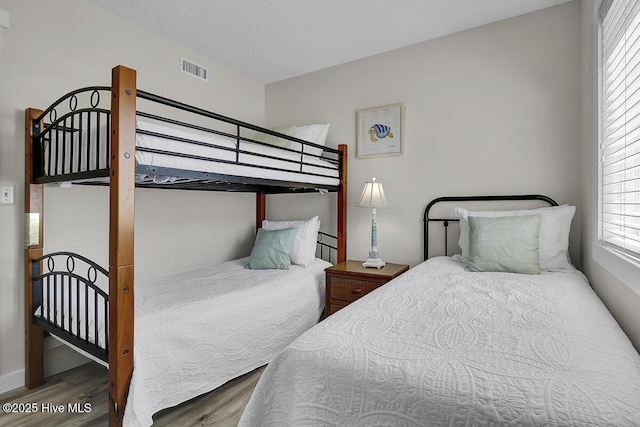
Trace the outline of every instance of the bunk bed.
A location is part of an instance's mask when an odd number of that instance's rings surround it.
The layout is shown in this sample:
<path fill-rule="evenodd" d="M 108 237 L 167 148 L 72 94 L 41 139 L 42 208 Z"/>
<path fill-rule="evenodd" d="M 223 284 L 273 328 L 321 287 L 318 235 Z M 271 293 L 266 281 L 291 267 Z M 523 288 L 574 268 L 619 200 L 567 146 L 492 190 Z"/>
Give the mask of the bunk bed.
<path fill-rule="evenodd" d="M 640 356 L 582 274 L 570 264 L 567 251 L 570 223 L 576 209 L 540 195 L 515 196 L 443 197 L 429 201 L 424 214 L 424 262 L 324 320 L 294 341 L 272 361 L 264 371 L 241 418 L 239 426 L 300 425 L 361 426 L 376 425 L 411 426 L 478 426 L 501 425 L 538 426 L 640 426 Z M 520 259 L 528 256 L 538 260 L 540 274 L 523 274 Z M 460 229 L 459 245 L 463 252 L 448 256 L 432 256 L 453 254 L 455 245 L 447 244 L 449 234 L 454 234 Z M 518 200 L 518 210 L 496 211 L 496 203 L 503 203 Z M 533 199 L 551 205 L 531 209 Z M 511 256 L 527 245 L 533 251 Z M 520 232 L 514 232 L 513 223 L 518 223 Z"/>
<path fill-rule="evenodd" d="M 332 192 L 337 194 L 337 232 L 334 237 L 320 232 L 320 253 L 333 252 L 333 263 L 346 259 L 346 217 L 347 145 L 335 149 L 243 122 L 137 89 L 135 70 L 118 66 L 113 68 L 111 86 L 93 86 L 69 92 L 44 110 L 30 108 L 25 111 L 25 202 L 26 224 L 25 259 L 25 325 L 26 329 L 25 384 L 29 389 L 44 382 L 43 338 L 48 333 L 106 365 L 109 371 L 109 426 L 122 425 L 134 367 L 134 200 L 136 187 L 171 189 L 252 192 L 256 194 L 256 227 L 260 227 L 266 219 L 266 195 L 284 193 Z M 87 258 L 72 252 L 44 253 L 43 228 L 45 183 L 70 183 L 109 186 L 109 269 L 104 268 Z M 229 269 L 242 270 L 246 260 L 225 263 Z"/>

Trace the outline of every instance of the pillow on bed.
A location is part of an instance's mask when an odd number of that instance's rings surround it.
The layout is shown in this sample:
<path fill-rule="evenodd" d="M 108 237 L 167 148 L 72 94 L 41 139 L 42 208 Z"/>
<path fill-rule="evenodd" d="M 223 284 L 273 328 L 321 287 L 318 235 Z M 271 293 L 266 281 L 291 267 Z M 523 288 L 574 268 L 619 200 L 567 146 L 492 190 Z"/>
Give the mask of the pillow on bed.
<path fill-rule="evenodd" d="M 290 255 L 294 240 L 298 231 L 295 227 L 281 230 L 270 230 L 258 229 L 254 246 L 251 252 L 249 262 L 246 267 L 252 269 L 289 269 L 291 262 Z"/>
<path fill-rule="evenodd" d="M 302 140 L 311 142 L 323 146 L 325 145 L 326 140 L 330 124 L 311 124 L 313 125 L 296 126 L 292 136 Z M 323 150 L 320 148 L 306 146 L 304 150 L 304 154 L 321 155 Z M 301 150 L 301 144 L 290 140 L 287 147 L 298 151 Z"/>
<path fill-rule="evenodd" d="M 539 250 L 540 270 L 545 271 L 563 271 L 575 269 L 571 263 L 568 252 L 571 221 L 575 213 L 575 206 L 564 205 L 560 206 L 525 210 L 501 211 L 470 211 L 456 206 L 454 213 L 460 221 L 460 232 L 459 245 L 462 250 L 463 262 L 467 263 L 469 248 L 469 228 L 467 219 L 469 216 L 486 217 L 522 216 L 540 214 Z"/>
<path fill-rule="evenodd" d="M 541 214 L 521 216 L 509 216 L 492 218 L 468 216 L 469 232 L 469 251 L 466 269 L 470 271 L 483 272 L 505 272 L 527 274 L 540 274 L 538 241 L 541 219 Z"/>
<path fill-rule="evenodd" d="M 258 132 L 254 139 L 260 142 L 279 147 L 285 148 L 292 141 L 278 137 L 268 134 Z M 293 136 L 296 127 L 294 124 L 289 126 L 283 126 L 269 129 L 271 130 L 288 136 Z"/>
<path fill-rule="evenodd" d="M 308 220 L 276 221 L 263 220 L 262 224 L 262 228 L 266 230 L 278 230 L 292 228 L 298 229 L 295 237 L 290 255 L 291 262 L 298 265 L 305 267 L 309 266 L 314 260 L 316 251 L 317 237 L 320 226 L 320 221 L 318 215 Z"/>

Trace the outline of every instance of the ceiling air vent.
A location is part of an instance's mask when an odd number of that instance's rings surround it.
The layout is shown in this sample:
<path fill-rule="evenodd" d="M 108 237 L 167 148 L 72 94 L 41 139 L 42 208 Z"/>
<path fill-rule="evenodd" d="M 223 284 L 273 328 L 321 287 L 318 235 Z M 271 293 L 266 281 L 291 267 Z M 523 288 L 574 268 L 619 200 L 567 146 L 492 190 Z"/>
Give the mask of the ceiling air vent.
<path fill-rule="evenodd" d="M 180 71 L 191 76 L 204 81 L 208 82 L 209 75 L 209 71 L 208 69 L 189 60 L 180 56 Z"/>

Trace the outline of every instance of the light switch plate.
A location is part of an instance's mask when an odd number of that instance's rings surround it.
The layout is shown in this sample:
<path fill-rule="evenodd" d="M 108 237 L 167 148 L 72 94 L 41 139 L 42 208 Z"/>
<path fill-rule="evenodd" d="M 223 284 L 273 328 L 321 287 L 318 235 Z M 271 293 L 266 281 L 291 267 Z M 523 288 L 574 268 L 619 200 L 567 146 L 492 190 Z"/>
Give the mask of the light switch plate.
<path fill-rule="evenodd" d="M 13 205 L 14 203 L 14 186 L 10 185 L 12 186 L 0 186 L 0 204 L 9 205 Z"/>

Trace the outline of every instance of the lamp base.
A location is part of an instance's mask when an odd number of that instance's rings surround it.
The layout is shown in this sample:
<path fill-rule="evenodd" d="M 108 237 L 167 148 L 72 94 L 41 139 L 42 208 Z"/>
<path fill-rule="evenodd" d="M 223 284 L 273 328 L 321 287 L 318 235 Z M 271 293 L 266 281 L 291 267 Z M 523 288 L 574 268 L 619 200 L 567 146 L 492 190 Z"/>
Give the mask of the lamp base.
<path fill-rule="evenodd" d="M 380 258 L 368 258 L 364 263 L 363 261 L 362 266 L 366 268 L 377 268 L 379 269 L 385 266 L 386 262 L 384 261 Z"/>

